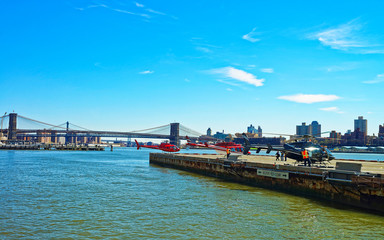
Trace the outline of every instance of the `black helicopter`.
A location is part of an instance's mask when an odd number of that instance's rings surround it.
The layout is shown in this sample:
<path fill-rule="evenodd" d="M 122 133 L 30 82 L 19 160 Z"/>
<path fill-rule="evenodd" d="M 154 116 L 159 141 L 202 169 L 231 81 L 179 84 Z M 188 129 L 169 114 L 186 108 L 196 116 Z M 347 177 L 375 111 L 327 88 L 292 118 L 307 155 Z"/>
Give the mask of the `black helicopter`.
<path fill-rule="evenodd" d="M 325 147 L 320 146 L 319 144 L 315 143 L 315 137 L 308 135 L 302 136 L 293 140 L 289 140 L 283 145 L 273 146 L 269 144 L 267 146 L 263 145 L 255 144 L 250 144 L 249 140 L 245 133 L 243 133 L 244 143 L 244 152 L 252 149 L 256 149 L 256 153 L 259 153 L 262 149 L 266 149 L 266 153 L 268 154 L 272 151 L 279 151 L 284 153 L 287 156 L 285 157 L 294 159 L 299 162 L 305 162 L 306 158 L 310 159 L 309 160 L 309 165 L 316 162 L 321 163 L 325 161 L 329 161 L 335 159 L 330 150 Z"/>

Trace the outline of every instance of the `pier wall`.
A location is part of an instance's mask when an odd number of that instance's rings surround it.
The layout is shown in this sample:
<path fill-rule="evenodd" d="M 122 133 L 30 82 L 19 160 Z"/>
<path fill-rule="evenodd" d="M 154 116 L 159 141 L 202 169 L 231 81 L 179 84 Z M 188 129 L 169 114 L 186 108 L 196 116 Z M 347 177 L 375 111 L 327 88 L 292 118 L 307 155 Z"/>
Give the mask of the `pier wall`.
<path fill-rule="evenodd" d="M 358 176 L 354 174 L 334 172 L 318 168 L 314 168 L 286 165 L 279 165 L 254 162 L 228 161 L 227 160 L 213 157 L 202 157 L 198 155 L 186 155 L 155 153 L 150 153 L 150 163 L 166 167 L 170 167 L 193 172 L 246 184 L 285 192 L 296 195 L 302 195 L 361 208 L 372 210 L 377 212 L 384 213 L 384 195 L 383 186 L 384 180 L 379 176 L 372 177 Z"/>

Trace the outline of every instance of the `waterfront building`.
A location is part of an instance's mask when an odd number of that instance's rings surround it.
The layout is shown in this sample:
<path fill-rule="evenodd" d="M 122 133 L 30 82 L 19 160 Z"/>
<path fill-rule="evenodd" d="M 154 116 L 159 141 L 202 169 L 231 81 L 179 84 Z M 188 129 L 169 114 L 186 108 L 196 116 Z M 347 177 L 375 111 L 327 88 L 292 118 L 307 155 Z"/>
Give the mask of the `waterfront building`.
<path fill-rule="evenodd" d="M 212 136 L 218 139 L 225 140 L 225 139 L 228 135 L 229 134 L 225 134 L 224 131 L 224 130 L 221 132 L 215 132 L 217 133 Z"/>
<path fill-rule="evenodd" d="M 341 139 L 341 132 L 336 132 L 334 129 L 332 132 L 331 130 L 330 137 L 330 138 L 335 139 Z"/>
<path fill-rule="evenodd" d="M 309 127 L 309 125 L 308 127 L 304 121 L 302 124 L 303 125 L 297 125 L 296 128 L 296 135 L 302 136 L 303 135 L 308 135 L 310 134 Z"/>
<path fill-rule="evenodd" d="M 367 134 L 363 132 L 359 129 L 361 128 L 357 128 L 354 132 L 351 133 L 351 142 L 349 143 L 354 143 L 356 145 L 364 145 L 365 143 L 366 135 Z"/>
<path fill-rule="evenodd" d="M 51 141 L 53 137 L 51 136 L 51 132 L 48 130 L 40 130 L 36 132 L 38 137 L 37 138 L 37 142 L 42 143 L 54 143 L 56 142 L 51 142 Z"/>
<path fill-rule="evenodd" d="M 384 123 L 383 125 L 379 125 L 379 130 L 378 137 L 380 138 L 384 138 Z"/>
<path fill-rule="evenodd" d="M 356 118 L 354 121 L 354 130 L 355 132 L 358 128 L 359 129 L 359 133 L 360 132 L 365 136 L 367 136 L 367 120 L 362 118 L 364 117 L 363 116 L 359 116 L 357 120 Z"/>
<path fill-rule="evenodd" d="M 247 126 L 247 133 L 252 133 L 253 134 L 257 133 L 257 131 L 255 127 L 251 124 L 248 128 Z"/>
<path fill-rule="evenodd" d="M 212 135 L 212 131 L 211 128 L 208 128 L 207 131 L 207 136 L 211 136 Z"/>
<path fill-rule="evenodd" d="M 321 125 L 316 121 L 312 121 L 312 124 L 311 122 L 309 129 L 310 127 L 310 134 L 311 134 L 316 137 L 321 137 Z"/>
<path fill-rule="evenodd" d="M 312 135 L 316 137 L 321 137 L 321 125 L 316 121 L 312 121 L 312 123 L 308 125 L 307 126 L 305 122 L 302 123 L 302 125 L 297 125 L 296 128 L 296 135 L 300 136 L 307 135 Z"/>
<path fill-rule="evenodd" d="M 348 135 L 351 135 L 352 131 L 351 130 L 346 130 L 348 131 L 344 134 Z"/>

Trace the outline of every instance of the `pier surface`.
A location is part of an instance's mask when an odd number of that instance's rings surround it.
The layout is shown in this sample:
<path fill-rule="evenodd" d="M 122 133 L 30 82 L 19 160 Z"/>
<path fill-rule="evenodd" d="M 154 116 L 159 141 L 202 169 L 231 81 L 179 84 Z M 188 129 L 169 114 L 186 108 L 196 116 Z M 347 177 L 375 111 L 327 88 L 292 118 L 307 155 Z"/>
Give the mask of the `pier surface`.
<path fill-rule="evenodd" d="M 223 155 L 150 153 L 150 163 L 162 166 L 175 168 L 221 178 L 260 187 L 277 190 L 297 195 L 301 195 L 357 207 L 359 208 L 372 210 L 377 213 L 384 214 L 384 162 L 379 162 L 344 160 L 334 160 L 325 165 L 312 165 L 312 167 L 306 167 L 299 164 L 294 160 L 290 159 L 286 161 L 275 161 L 275 156 L 241 156 L 236 159 L 226 159 Z"/>
<path fill-rule="evenodd" d="M 312 164 L 317 168 L 324 169 L 335 168 L 337 163 L 361 163 L 362 167 L 361 171 L 366 172 L 375 173 L 384 175 L 384 161 L 380 162 L 381 161 L 375 161 L 353 160 L 337 159 L 329 162 L 325 162 L 325 164 Z M 287 157 L 287 161 L 276 161 L 276 156 L 266 155 L 248 155 L 250 156 L 243 155 L 238 158 L 239 161 L 245 161 L 251 163 L 262 163 L 266 164 L 285 165 L 289 165 L 303 167 L 303 163 L 298 164 L 296 160 L 288 158 Z M 188 157 L 193 156 L 198 156 L 202 158 L 211 159 L 215 159 L 220 158 L 224 159 L 226 157 L 223 155 L 209 155 L 205 154 L 201 155 L 181 154 L 176 155 Z"/>

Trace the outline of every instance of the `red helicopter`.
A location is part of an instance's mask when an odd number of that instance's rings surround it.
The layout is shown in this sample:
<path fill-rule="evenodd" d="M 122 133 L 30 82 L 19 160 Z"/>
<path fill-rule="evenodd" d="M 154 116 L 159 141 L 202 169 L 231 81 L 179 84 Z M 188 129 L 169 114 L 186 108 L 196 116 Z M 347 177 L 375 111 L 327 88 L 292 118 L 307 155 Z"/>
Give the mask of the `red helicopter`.
<path fill-rule="evenodd" d="M 241 144 L 237 144 L 233 142 L 219 142 L 214 145 L 210 145 L 206 143 L 204 144 L 200 143 L 196 144 L 197 143 L 191 143 L 191 142 L 188 136 L 186 136 L 187 140 L 187 145 L 192 146 L 207 148 L 213 149 L 219 154 L 225 154 L 227 153 L 227 149 L 231 149 L 230 150 L 231 155 L 249 155 L 250 153 L 248 148 L 244 149 L 244 148 Z"/>
<path fill-rule="evenodd" d="M 159 145 L 141 145 L 137 142 L 136 138 L 135 141 L 137 146 L 137 150 L 138 150 L 142 147 L 146 148 L 157 149 L 167 152 L 177 152 L 181 150 L 176 146 L 172 144 L 168 143 L 162 143 Z"/>

